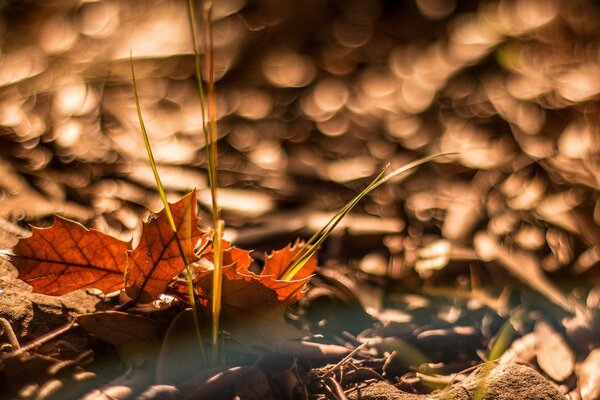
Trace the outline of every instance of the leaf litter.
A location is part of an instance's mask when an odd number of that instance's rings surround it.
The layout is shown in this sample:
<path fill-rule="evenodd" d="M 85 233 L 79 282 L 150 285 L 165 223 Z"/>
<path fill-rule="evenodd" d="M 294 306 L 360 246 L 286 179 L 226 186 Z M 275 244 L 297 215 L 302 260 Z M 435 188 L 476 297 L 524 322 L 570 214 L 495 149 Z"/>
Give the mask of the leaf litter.
<path fill-rule="evenodd" d="M 173 236 L 157 215 L 146 226 L 136 217 L 159 204 L 150 175 L 139 176 L 141 144 L 129 93 L 130 80 L 124 60 L 130 50 L 146 59 L 136 61 L 149 133 L 169 196 L 183 195 L 190 179 L 201 188 L 201 214 L 210 204 L 199 167 L 204 162 L 198 130 L 202 122 L 194 113 L 188 39 L 182 37 L 181 10 L 173 1 L 141 4 L 98 2 L 33 7 L 36 24 L 11 24 L 7 32 L 33 44 L 23 49 L 3 47 L 6 62 L 0 64 L 2 181 L 1 234 L 2 247 L 11 249 L 25 230 L 23 221 L 47 227 L 53 212 L 113 234 L 106 238 L 71 221 L 55 218 L 55 228 L 73 233 L 54 245 L 31 245 L 28 257 L 46 259 L 35 268 L 22 265 L 21 277 L 53 296 L 72 289 L 96 287 L 105 293 L 121 290 L 121 296 L 88 296 L 81 290 L 56 298 L 28 291 L 9 263 L 2 262 L 0 309 L 8 323 L 1 334 L 0 386 L 16 398 L 136 397 L 354 398 L 357 393 L 426 398 L 452 390 L 468 392 L 481 373 L 472 369 L 488 359 L 501 327 L 516 311 L 522 315 L 513 325 L 515 339 L 499 360 L 512 375 L 541 383 L 538 392 L 505 390 L 523 387 L 506 373 L 486 373 L 488 382 L 496 378 L 508 398 L 556 396 L 555 388 L 572 399 L 598 399 L 598 245 L 598 142 L 594 140 L 597 93 L 595 52 L 598 9 L 594 3 L 517 1 L 472 3 L 417 1 L 409 7 L 383 2 L 321 4 L 316 29 L 288 32 L 310 13 L 303 4 L 281 3 L 279 13 L 268 12 L 252 2 L 214 2 L 216 60 L 222 97 L 219 101 L 219 182 L 237 193 L 259 192 L 263 196 L 253 213 L 248 204 L 222 204 L 231 242 L 223 249 L 226 269 L 224 313 L 237 319 L 223 322 L 222 367 L 204 369 L 191 322 L 174 323 L 188 314 L 181 256 L 172 251 Z M 308 237 L 322 228 L 321 216 L 340 208 L 362 187 L 353 181 L 389 161 L 394 167 L 429 154 L 464 149 L 459 157 L 425 166 L 401 182 L 383 187 L 365 198 L 353 218 L 345 219 L 319 249 L 319 268 L 298 279 L 297 287 L 278 282 L 273 256 L 289 257 L 297 236 Z M 210 234 L 194 231 L 201 243 L 189 254 L 200 308 L 210 307 Z M 138 350 L 126 351 L 136 337 L 155 351 Z M 127 241 L 135 230 L 146 236 L 135 249 Z M 33 227 L 33 236 L 51 238 L 56 232 Z M 74 306 L 72 300 L 93 303 L 101 312 Z M 280 329 L 272 333 L 256 322 L 263 320 Z M 148 361 L 159 347 L 157 369 Z M 543 374 L 513 365 L 518 360 Z M 114 329 L 104 333 L 94 318 Z M 251 294 L 242 302 L 235 290 Z M 231 245 L 258 249 L 254 254 Z M 119 328 L 138 323 L 137 331 Z"/>

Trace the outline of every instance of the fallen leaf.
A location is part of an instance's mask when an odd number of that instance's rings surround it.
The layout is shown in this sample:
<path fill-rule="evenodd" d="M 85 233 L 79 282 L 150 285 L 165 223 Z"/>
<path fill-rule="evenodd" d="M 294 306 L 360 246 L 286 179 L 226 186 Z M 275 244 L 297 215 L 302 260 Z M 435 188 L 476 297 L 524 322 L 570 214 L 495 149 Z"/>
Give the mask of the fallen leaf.
<path fill-rule="evenodd" d="M 114 345 L 118 346 L 121 356 L 127 361 L 134 365 L 139 365 L 145 360 L 150 360 L 155 358 L 159 343 L 156 322 L 151 319 L 137 315 L 115 311 L 104 311 L 84 314 L 77 317 L 77 321 L 81 327 L 103 340 Z"/>
<path fill-rule="evenodd" d="M 299 300 L 303 294 L 302 290 L 312 275 L 318 268 L 316 255 L 311 256 L 310 258 L 294 277 L 294 280 L 281 280 L 280 277 L 296 255 L 304 248 L 305 244 L 298 239 L 293 245 L 289 244 L 282 249 L 274 251 L 266 256 L 265 264 L 261 274 L 252 274 L 263 285 L 274 290 L 277 294 L 278 300 L 283 301 L 289 300 L 294 301 Z M 240 273 L 249 273 L 249 271 L 240 271 Z"/>
<path fill-rule="evenodd" d="M 318 267 L 316 255 L 313 255 L 298 273 L 293 280 L 282 280 L 278 279 L 296 254 L 303 248 L 304 244 L 298 240 L 293 245 L 289 244 L 282 249 L 274 251 L 266 256 L 265 264 L 262 272 L 258 274 L 248 270 L 253 261 L 249 251 L 231 246 L 230 242 L 223 240 L 223 266 L 233 268 L 224 268 L 224 275 L 232 280 L 241 279 L 249 281 L 254 280 L 276 292 L 279 300 L 287 303 L 298 301 L 303 295 L 302 289 Z M 213 259 L 212 245 L 208 245 L 202 253 L 202 257 L 211 263 Z M 213 270 L 206 270 L 198 273 L 195 281 L 197 282 Z M 181 294 L 185 294 L 187 290 L 181 283 L 177 291 Z"/>
<path fill-rule="evenodd" d="M 196 197 L 195 192 L 191 192 L 176 203 L 169 205 L 177 230 L 177 235 L 174 234 L 169 223 L 166 210 L 153 214 L 143 226 L 142 236 L 139 245 L 132 251 L 128 251 L 127 266 L 125 277 L 125 289 L 127 294 L 137 302 L 147 303 L 157 299 L 175 277 L 185 269 L 187 263 L 197 260 L 193 250 L 199 240 L 207 240 L 207 235 L 198 228 L 196 213 Z M 179 243 L 184 254 L 186 262 L 184 262 L 179 247 Z"/>
<path fill-rule="evenodd" d="M 189 308 L 176 315 L 171 322 L 164 336 L 158 357 L 155 370 L 156 378 L 157 383 L 167 384 L 174 383 L 178 384 L 182 381 L 187 379 L 205 365 L 204 355 L 202 350 L 202 346 L 196 333 L 196 329 L 193 310 Z"/>
<path fill-rule="evenodd" d="M 89 230 L 79 223 L 57 216 L 53 225 L 48 228 L 32 228 L 32 236 L 20 240 L 13 250 L 14 254 L 13 261 L 19 272 L 19 278 L 33 286 L 33 291 L 49 295 L 61 295 L 81 288 L 96 288 L 106 293 L 121 289 L 123 285 L 123 275 L 127 259 L 126 252 L 130 248 L 130 244 L 117 239 L 95 230 Z"/>
<path fill-rule="evenodd" d="M 600 400 L 600 348 L 593 349 L 580 366 L 578 370 L 578 383 L 582 400 Z"/>
<path fill-rule="evenodd" d="M 537 360 L 539 366 L 545 373 L 557 382 L 563 381 L 573 373 L 575 358 L 573 353 L 566 343 L 561 335 L 557 332 L 545 321 L 538 321 L 535 326 L 536 343 L 535 347 Z"/>
<path fill-rule="evenodd" d="M 278 300 L 276 292 L 254 279 L 232 279 L 231 266 L 224 270 L 222 286 L 222 296 L 221 323 L 222 329 L 228 332 L 233 340 L 239 343 L 249 351 L 254 351 L 258 348 L 274 351 L 279 345 L 288 340 L 302 338 L 307 333 L 288 324 L 285 320 L 286 305 Z M 198 283 L 199 289 L 209 304 L 212 297 L 212 274 L 206 274 Z"/>

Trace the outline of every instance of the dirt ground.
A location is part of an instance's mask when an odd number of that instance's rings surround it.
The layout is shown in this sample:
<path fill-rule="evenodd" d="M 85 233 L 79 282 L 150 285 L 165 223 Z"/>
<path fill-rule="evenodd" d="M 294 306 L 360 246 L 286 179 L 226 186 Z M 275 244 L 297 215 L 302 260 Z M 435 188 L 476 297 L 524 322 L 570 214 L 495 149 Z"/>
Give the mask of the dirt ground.
<path fill-rule="evenodd" d="M 50 227 L 56 214 L 126 241 L 140 242 L 146 217 L 163 209 L 141 135 L 133 94 L 129 58 L 133 56 L 142 111 L 159 172 L 171 203 L 196 188 L 201 228 L 211 227 L 210 194 L 186 3 L 182 0 L 0 1 L 0 312 L 0 398 L 15 399 L 447 399 L 600 399 L 600 119 L 600 3 L 590 0 L 399 1 L 387 0 L 215 0 L 212 13 L 218 123 L 218 184 L 226 239 L 241 249 L 253 249 L 251 270 L 258 274 L 269 262 L 268 252 L 310 237 L 390 163 L 389 171 L 424 156 L 455 151 L 396 178 L 364 198 L 318 249 L 318 268 L 298 303 L 273 306 L 282 313 L 276 323 L 260 323 L 251 309 L 220 333 L 225 344 L 220 362 L 212 363 L 195 354 L 192 317 L 179 298 L 159 308 L 136 306 L 120 314 L 124 295 L 103 296 L 89 288 L 58 296 L 36 293 L 18 277 L 13 247 L 35 227 Z M 198 28 L 199 47 L 204 48 L 204 26 Z"/>

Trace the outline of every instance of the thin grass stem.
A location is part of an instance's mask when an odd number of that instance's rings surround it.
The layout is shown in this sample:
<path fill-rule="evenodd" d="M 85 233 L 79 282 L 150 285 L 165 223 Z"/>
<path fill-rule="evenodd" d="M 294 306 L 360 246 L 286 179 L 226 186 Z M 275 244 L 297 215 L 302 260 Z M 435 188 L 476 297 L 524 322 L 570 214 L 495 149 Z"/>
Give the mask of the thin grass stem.
<path fill-rule="evenodd" d="M 384 176 L 388 166 L 387 166 L 373 179 L 369 185 L 334 215 L 329 222 L 309 239 L 302 248 L 295 256 L 287 267 L 280 276 L 279 279 L 286 280 L 292 280 L 295 276 L 315 253 L 319 247 L 327 238 L 346 215 L 368 194 L 385 183 L 406 172 L 439 157 L 453 155 L 458 153 L 439 153 L 413 161 L 399 168 Z"/>
<path fill-rule="evenodd" d="M 130 62 L 133 86 L 133 90 L 138 118 L 141 131 L 147 152 L 150 164 L 165 211 L 167 218 L 175 239 L 180 254 L 185 267 L 186 276 L 189 301 L 193 311 L 193 316 L 196 334 L 201 350 L 204 355 L 204 350 L 202 344 L 199 323 L 196 310 L 195 293 L 193 285 L 193 279 L 192 274 L 189 268 L 189 264 L 184 250 L 178 235 L 177 229 L 166 195 L 156 164 L 143 118 L 139 97 L 132 54 L 130 52 Z M 191 226 L 186 226 L 187 232 L 191 237 Z M 194 203 L 192 207 L 197 206 Z"/>
<path fill-rule="evenodd" d="M 212 220 L 215 231 L 215 237 L 213 245 L 213 262 L 214 268 L 213 273 L 212 310 L 212 343 L 213 359 L 216 364 L 218 352 L 218 338 L 221 302 L 222 262 L 222 250 L 221 241 L 224 223 L 220 218 L 220 210 L 218 206 L 217 151 L 217 126 L 214 69 L 212 24 L 211 20 L 212 4 L 208 2 L 203 4 L 203 16 L 205 44 L 205 52 L 207 60 L 208 74 L 207 87 L 208 91 L 206 100 L 204 93 L 202 70 L 200 56 L 196 40 L 197 32 L 197 23 L 193 0 L 188 0 L 188 14 L 195 64 L 195 72 L 199 99 L 202 115 L 202 124 L 205 142 L 205 148 L 207 163 L 207 172 L 211 198 Z"/>
<path fill-rule="evenodd" d="M 222 249 L 222 238 L 224 227 L 224 220 L 219 220 L 216 227 L 213 242 L 213 257 L 214 269 L 212 291 L 212 313 L 213 317 L 212 322 L 212 334 L 213 356 L 213 360 L 216 364 L 218 357 L 218 336 L 221 310 L 222 290 Z"/>

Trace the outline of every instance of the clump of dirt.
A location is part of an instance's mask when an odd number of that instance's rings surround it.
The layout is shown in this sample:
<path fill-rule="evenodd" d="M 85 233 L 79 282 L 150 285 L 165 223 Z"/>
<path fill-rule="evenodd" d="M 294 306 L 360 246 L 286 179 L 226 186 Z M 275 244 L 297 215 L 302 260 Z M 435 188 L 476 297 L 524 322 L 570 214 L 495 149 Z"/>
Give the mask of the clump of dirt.
<path fill-rule="evenodd" d="M 358 388 L 347 396 L 351 399 L 358 400 L 443 400 L 451 399 L 456 400 L 471 400 L 475 398 L 482 400 L 516 400 L 520 399 L 533 400 L 564 400 L 565 396 L 560 393 L 554 385 L 530 367 L 517 364 L 500 365 L 490 370 L 482 367 L 467 377 L 464 381 L 451 385 L 444 389 L 430 394 L 413 394 L 404 392 L 384 381 L 377 381 Z"/>

